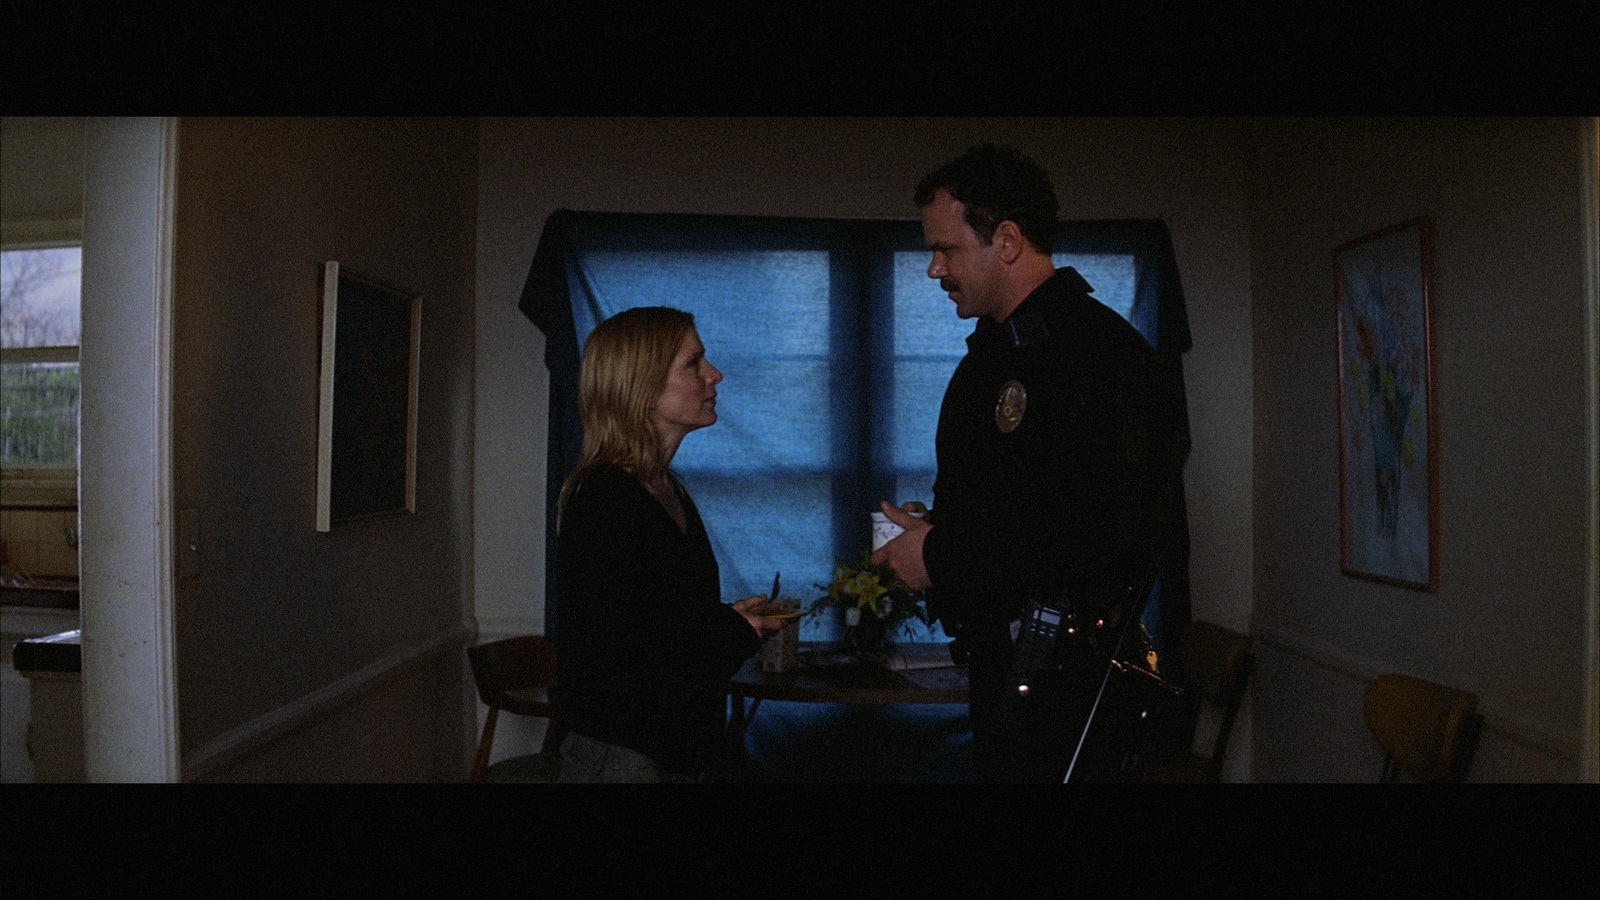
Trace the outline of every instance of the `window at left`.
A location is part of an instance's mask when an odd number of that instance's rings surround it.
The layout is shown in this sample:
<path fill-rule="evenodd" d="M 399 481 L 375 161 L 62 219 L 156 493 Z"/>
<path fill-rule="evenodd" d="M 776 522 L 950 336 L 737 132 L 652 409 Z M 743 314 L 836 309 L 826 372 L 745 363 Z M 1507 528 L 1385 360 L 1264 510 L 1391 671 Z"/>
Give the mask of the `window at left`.
<path fill-rule="evenodd" d="M 78 347 L 80 331 L 81 247 L 0 250 L 0 362 L 3 366 L 3 407 L 0 411 L 0 462 L 7 467 L 76 467 L 79 405 Z"/>
<path fill-rule="evenodd" d="M 38 584 L 43 579 L 77 579 L 77 477 L 79 430 L 79 371 L 81 246 L 54 246 L 0 249 L 0 480 L 4 570 L 8 583 Z"/>

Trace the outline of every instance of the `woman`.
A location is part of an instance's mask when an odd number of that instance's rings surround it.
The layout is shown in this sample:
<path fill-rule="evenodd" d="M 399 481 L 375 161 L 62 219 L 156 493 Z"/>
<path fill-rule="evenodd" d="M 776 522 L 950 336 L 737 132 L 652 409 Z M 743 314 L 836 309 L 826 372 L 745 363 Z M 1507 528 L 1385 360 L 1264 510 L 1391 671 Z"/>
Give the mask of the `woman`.
<path fill-rule="evenodd" d="M 716 422 L 716 388 L 723 375 L 707 360 L 691 314 L 662 306 L 627 309 L 597 326 L 586 343 L 578 392 L 585 437 L 579 464 L 563 487 L 558 509 L 559 675 L 563 722 L 569 732 L 562 745 L 563 781 L 701 781 L 722 745 L 726 681 L 783 623 L 760 616 L 769 599 L 757 596 L 729 605 L 721 603 L 718 566 L 694 503 L 668 467 L 685 435 Z"/>

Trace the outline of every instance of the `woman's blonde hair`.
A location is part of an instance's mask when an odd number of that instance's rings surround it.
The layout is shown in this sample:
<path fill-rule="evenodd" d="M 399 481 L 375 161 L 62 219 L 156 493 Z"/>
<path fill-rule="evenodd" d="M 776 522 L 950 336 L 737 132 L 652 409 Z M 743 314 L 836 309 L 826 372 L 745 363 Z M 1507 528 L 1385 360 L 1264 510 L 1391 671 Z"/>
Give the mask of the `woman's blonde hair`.
<path fill-rule="evenodd" d="M 648 417 L 651 403 L 664 388 L 672 363 L 685 336 L 695 328 L 693 315 L 670 307 L 635 307 L 616 314 L 598 325 L 586 340 L 580 372 L 578 405 L 584 432 L 579 462 L 563 486 L 558 502 L 558 523 L 568 501 L 591 470 L 603 465 L 618 465 L 646 483 L 665 473 L 668 463 L 665 450 Z"/>

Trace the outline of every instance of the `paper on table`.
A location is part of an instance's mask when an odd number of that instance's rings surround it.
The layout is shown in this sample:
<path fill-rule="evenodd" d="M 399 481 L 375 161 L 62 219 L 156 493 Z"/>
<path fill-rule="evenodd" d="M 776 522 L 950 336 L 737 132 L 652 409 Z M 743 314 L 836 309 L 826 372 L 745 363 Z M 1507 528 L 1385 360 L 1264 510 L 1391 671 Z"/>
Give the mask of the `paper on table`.
<path fill-rule="evenodd" d="M 951 666 L 949 667 L 909 670 L 903 671 L 900 676 L 928 690 L 944 691 L 949 690 L 965 690 L 969 688 L 967 669 L 960 667 Z"/>
<path fill-rule="evenodd" d="M 955 664 L 951 658 L 948 643 L 920 642 L 897 645 L 885 663 L 892 670 L 899 671 L 954 667 Z"/>

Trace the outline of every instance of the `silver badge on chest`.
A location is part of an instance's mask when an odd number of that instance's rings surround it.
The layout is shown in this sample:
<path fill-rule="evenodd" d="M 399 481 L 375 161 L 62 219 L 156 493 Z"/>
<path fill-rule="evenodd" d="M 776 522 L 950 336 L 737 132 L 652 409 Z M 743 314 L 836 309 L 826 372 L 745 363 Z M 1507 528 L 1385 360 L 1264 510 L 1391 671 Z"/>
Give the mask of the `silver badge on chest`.
<path fill-rule="evenodd" d="M 1027 402 L 1027 394 L 1025 389 L 1018 381 L 1012 380 L 1005 383 L 1000 390 L 995 411 L 995 419 L 998 430 L 1002 433 L 1008 434 L 1014 431 L 1021 422 L 1025 414 Z"/>

